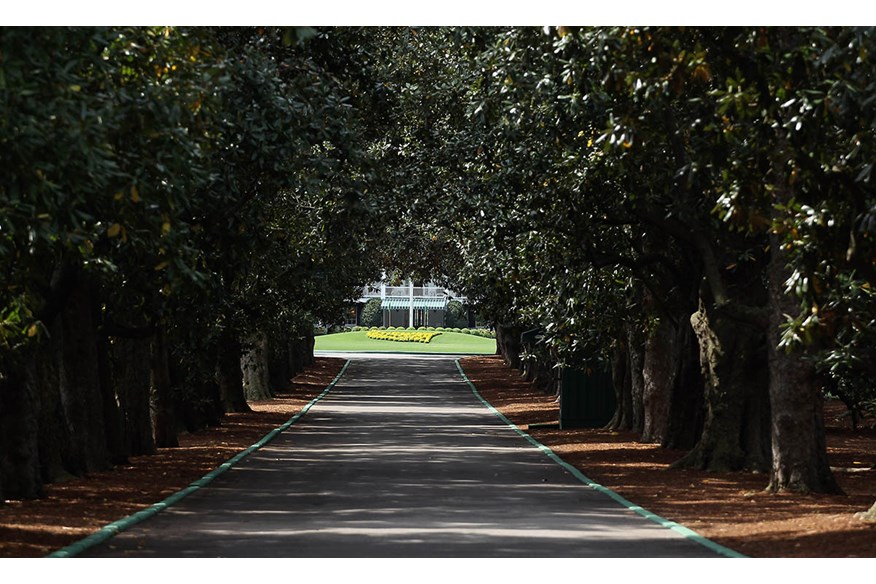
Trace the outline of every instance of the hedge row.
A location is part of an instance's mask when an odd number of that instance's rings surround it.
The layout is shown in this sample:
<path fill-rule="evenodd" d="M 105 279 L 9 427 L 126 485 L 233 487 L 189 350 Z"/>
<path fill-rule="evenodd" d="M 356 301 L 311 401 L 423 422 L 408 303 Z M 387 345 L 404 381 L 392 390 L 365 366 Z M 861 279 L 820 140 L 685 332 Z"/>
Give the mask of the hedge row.
<path fill-rule="evenodd" d="M 380 326 L 380 327 L 355 326 L 347 330 L 352 332 L 365 331 L 402 331 L 453 332 L 467 334 L 488 338 L 495 338 L 494 332 L 486 329 L 452 328 L 438 327 L 395 327 L 391 326 L 387 327 Z"/>
<path fill-rule="evenodd" d="M 416 331 L 412 332 L 371 330 L 365 335 L 369 338 L 379 340 L 384 340 L 400 342 L 413 342 L 428 343 L 436 336 L 442 334 L 439 332 L 424 332 Z"/>

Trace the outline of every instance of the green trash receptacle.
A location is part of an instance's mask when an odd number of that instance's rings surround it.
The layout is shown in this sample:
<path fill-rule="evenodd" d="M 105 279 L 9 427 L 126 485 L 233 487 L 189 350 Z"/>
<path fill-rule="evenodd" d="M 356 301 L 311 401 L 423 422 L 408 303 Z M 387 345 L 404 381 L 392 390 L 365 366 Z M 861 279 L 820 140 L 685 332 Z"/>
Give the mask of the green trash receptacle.
<path fill-rule="evenodd" d="M 584 370 L 576 368 L 563 367 L 560 372 L 560 428 L 595 428 L 602 427 L 610 422 L 614 414 L 616 406 L 616 400 L 611 373 L 606 370 Z"/>

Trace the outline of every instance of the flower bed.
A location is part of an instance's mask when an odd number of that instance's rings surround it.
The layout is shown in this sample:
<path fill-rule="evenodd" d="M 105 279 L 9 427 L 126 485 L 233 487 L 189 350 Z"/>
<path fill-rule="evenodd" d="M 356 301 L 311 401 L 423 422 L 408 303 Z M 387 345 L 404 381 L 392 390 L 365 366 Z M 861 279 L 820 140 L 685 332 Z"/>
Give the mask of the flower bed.
<path fill-rule="evenodd" d="M 401 342 L 413 342 L 428 343 L 436 336 L 442 334 L 438 332 L 426 331 L 388 331 L 372 330 L 367 333 L 367 337 L 376 340 L 383 340 Z"/>

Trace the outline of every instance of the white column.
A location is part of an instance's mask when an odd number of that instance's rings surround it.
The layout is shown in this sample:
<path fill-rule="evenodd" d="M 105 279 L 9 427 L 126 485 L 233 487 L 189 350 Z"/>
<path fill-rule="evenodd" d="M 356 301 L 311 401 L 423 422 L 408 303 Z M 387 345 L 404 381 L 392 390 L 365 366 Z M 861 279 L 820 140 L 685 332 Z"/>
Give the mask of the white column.
<path fill-rule="evenodd" d="M 410 300 L 409 315 L 409 326 L 414 327 L 414 292 L 413 281 L 412 278 L 409 282 L 409 296 Z"/>
<path fill-rule="evenodd" d="M 384 326 L 391 326 L 391 315 L 385 307 L 386 291 L 385 274 L 384 272 L 380 285 L 381 302 L 382 322 Z"/>

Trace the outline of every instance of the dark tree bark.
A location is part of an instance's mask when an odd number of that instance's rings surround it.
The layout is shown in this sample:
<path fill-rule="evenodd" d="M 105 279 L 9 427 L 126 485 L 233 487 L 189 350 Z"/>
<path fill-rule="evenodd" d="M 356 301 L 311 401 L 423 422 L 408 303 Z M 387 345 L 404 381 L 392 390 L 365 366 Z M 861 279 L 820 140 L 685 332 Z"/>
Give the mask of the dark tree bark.
<path fill-rule="evenodd" d="M 60 318 L 56 318 L 48 327 L 49 333 L 30 354 L 26 370 L 27 383 L 31 388 L 37 402 L 38 441 L 40 468 L 43 483 L 48 484 L 74 477 L 69 470 L 68 461 L 72 459 L 70 437 L 61 402 L 60 381 L 62 363 L 63 329 Z"/>
<path fill-rule="evenodd" d="M 151 367 L 152 357 L 152 338 L 130 338 L 118 337 L 113 339 L 112 354 L 114 380 L 124 421 L 124 440 L 131 455 L 153 454 L 156 450 L 150 408 Z"/>
<path fill-rule="evenodd" d="M 67 467 L 77 475 L 111 468 L 106 435 L 106 429 L 98 352 L 98 340 L 94 317 L 96 299 L 92 285 L 84 274 L 80 274 L 61 316 L 63 335 L 63 342 L 61 351 L 62 363 L 60 380 L 61 402 L 68 428 L 72 459 Z"/>
<path fill-rule="evenodd" d="M 834 493 L 841 492 L 831 472 L 827 457 L 823 415 L 823 401 L 814 366 L 800 346 L 788 351 L 778 347 L 784 316 L 797 314 L 800 310 L 799 302 L 784 293 L 784 283 L 790 274 L 786 266 L 785 256 L 776 237 L 772 235 L 769 271 L 770 324 L 769 329 L 769 390 L 771 405 L 772 460 L 769 489 L 775 491 Z"/>
<path fill-rule="evenodd" d="M 631 404 L 631 430 L 641 434 L 644 429 L 644 357 L 645 353 L 643 332 L 636 326 L 629 327 L 628 344 Z"/>
<path fill-rule="evenodd" d="M 268 374 L 270 386 L 272 390 L 279 390 L 287 388 L 291 379 L 294 375 L 291 370 L 291 360 L 290 356 L 291 340 L 285 335 L 279 338 L 269 337 L 268 348 Z"/>
<path fill-rule="evenodd" d="M 119 399 L 113 379 L 110 353 L 111 349 L 109 339 L 104 335 L 96 335 L 96 346 L 98 361 L 98 374 L 100 385 L 103 415 L 105 423 L 106 440 L 110 463 L 114 465 L 127 463 L 130 453 L 125 436 L 123 414 L 120 407 Z M 94 316 L 95 322 L 99 322 L 99 311 L 96 304 Z"/>
<path fill-rule="evenodd" d="M 700 366 L 697 338 L 688 322 L 681 321 L 675 329 L 676 339 L 674 346 L 676 350 L 673 360 L 676 369 L 673 375 L 674 382 L 672 390 L 670 413 L 666 436 L 661 445 L 666 448 L 683 449 L 692 449 L 702 434 L 705 414 L 704 407 L 704 396 L 705 388 Z"/>
<path fill-rule="evenodd" d="M 304 369 L 304 357 L 302 351 L 302 344 L 299 339 L 291 338 L 287 340 L 286 346 L 288 362 L 289 377 L 292 378 Z"/>
<path fill-rule="evenodd" d="M 622 341 L 618 341 L 612 356 L 612 376 L 617 404 L 614 416 L 607 426 L 608 429 L 617 430 L 632 430 L 633 411 L 632 388 L 632 375 L 630 369 L 630 359 L 626 338 Z"/>
<path fill-rule="evenodd" d="M 544 346 L 534 342 L 521 343 L 521 364 L 523 368 L 523 379 L 531 383 L 533 387 L 545 392 L 553 392 L 557 391 L 556 382 L 557 381 L 550 353 Z"/>
<path fill-rule="evenodd" d="M 310 366 L 314 364 L 314 351 L 315 337 L 310 333 L 288 339 L 288 347 L 290 379 Z"/>
<path fill-rule="evenodd" d="M 170 379 L 175 406 L 183 429 L 188 432 L 197 432 L 207 427 L 220 425 L 224 414 L 219 393 L 219 388 L 214 374 L 205 375 L 205 371 L 211 371 L 215 363 L 215 347 L 211 344 L 205 344 L 196 354 L 183 356 L 177 353 L 172 344 L 169 353 L 169 365 Z"/>
<path fill-rule="evenodd" d="M 542 349 L 537 351 L 534 363 L 531 383 L 537 388 L 547 393 L 554 393 L 558 391 L 558 382 L 557 371 L 554 367 L 554 362 L 552 361 L 548 352 Z"/>
<path fill-rule="evenodd" d="M 225 330 L 220 336 L 218 345 L 217 362 L 217 377 L 223 409 L 226 413 L 235 412 L 247 412 L 252 411 L 245 399 L 241 366 L 241 344 L 233 331 Z"/>
<path fill-rule="evenodd" d="M 520 370 L 521 366 L 521 355 L 522 347 L 520 337 L 523 330 L 518 326 L 513 326 L 497 324 L 495 328 L 496 329 L 497 349 L 502 356 L 507 365 L 511 368 Z"/>
<path fill-rule="evenodd" d="M 268 337 L 262 331 L 258 331 L 249 338 L 241 358 L 240 365 L 245 396 L 248 401 L 266 400 L 274 397 L 270 386 L 269 367 L 268 359 L 269 355 Z"/>
<path fill-rule="evenodd" d="M 735 319 L 725 310 L 713 307 L 708 309 L 701 303 L 700 310 L 691 317 L 691 323 L 699 341 L 701 366 L 705 385 L 706 416 L 702 436 L 696 446 L 683 458 L 676 463 L 677 467 L 719 471 L 727 471 L 747 469 L 765 471 L 769 463 L 768 432 L 768 413 L 765 336 L 761 328 Z"/>
<path fill-rule="evenodd" d="M 169 351 L 167 335 L 163 325 L 159 325 L 153 339 L 151 367 L 151 376 L 153 411 L 153 423 L 156 448 L 179 446 L 178 437 L 179 423 L 172 388 L 169 365 Z"/>
<path fill-rule="evenodd" d="M 315 345 L 315 337 L 312 330 L 303 335 L 303 348 L 305 359 L 305 367 L 309 367 L 315 365 L 315 357 L 314 353 Z"/>
<path fill-rule="evenodd" d="M 41 476 L 38 441 L 37 405 L 32 384 L 26 382 L 21 365 L 0 357 L 0 364 L 4 368 L 0 372 L 0 502 L 6 499 L 30 499 L 42 496 L 43 481 Z"/>
<path fill-rule="evenodd" d="M 225 414 L 221 393 L 216 371 L 218 348 L 215 342 L 203 344 L 194 354 L 174 350 L 171 345 L 172 381 L 178 395 L 191 395 L 183 402 L 184 422 L 190 431 L 221 425 Z M 174 367 L 177 372 L 174 378 Z"/>
<path fill-rule="evenodd" d="M 674 328 L 667 318 L 661 317 L 658 324 L 645 340 L 643 367 L 643 377 L 644 381 L 643 396 L 644 419 L 641 441 L 651 443 L 662 443 L 667 436 L 675 369 L 673 359 L 676 341 Z"/>
<path fill-rule="evenodd" d="M 785 282 L 790 278 L 789 259 L 777 234 L 771 233 L 769 237 L 770 256 L 767 266 L 769 320 L 767 334 L 769 349 L 769 391 L 771 406 L 770 426 L 772 447 L 769 490 L 774 491 L 841 493 L 828 464 L 823 416 L 823 400 L 814 365 L 808 355 L 806 347 L 795 346 L 787 350 L 779 347 L 782 326 L 785 322 L 785 315 L 798 317 L 802 309 L 799 300 L 784 292 Z M 771 162 L 775 181 L 771 192 L 774 204 L 786 204 L 795 197 L 791 183 L 786 177 L 791 150 L 783 133 L 779 131 L 777 135 L 778 148 L 773 151 Z"/>

